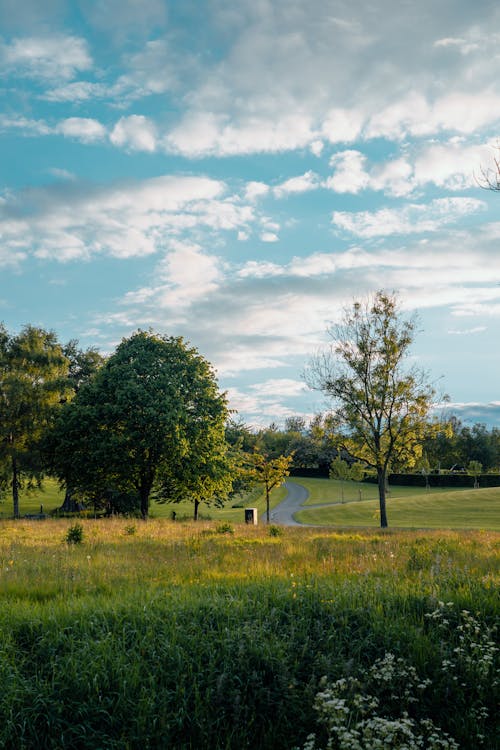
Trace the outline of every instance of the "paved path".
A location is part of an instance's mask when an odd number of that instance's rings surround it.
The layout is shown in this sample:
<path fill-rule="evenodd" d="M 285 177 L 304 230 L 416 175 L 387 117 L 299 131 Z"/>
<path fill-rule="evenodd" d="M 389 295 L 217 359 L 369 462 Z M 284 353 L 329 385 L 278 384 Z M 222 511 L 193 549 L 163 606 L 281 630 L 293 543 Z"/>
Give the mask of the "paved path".
<path fill-rule="evenodd" d="M 286 482 L 284 485 L 288 493 L 284 500 L 272 509 L 270 515 L 270 521 L 285 525 L 304 525 L 294 521 L 293 514 L 300 510 L 307 499 L 309 495 L 308 490 L 303 486 L 294 482 Z M 265 513 L 261 518 L 265 521 Z"/>

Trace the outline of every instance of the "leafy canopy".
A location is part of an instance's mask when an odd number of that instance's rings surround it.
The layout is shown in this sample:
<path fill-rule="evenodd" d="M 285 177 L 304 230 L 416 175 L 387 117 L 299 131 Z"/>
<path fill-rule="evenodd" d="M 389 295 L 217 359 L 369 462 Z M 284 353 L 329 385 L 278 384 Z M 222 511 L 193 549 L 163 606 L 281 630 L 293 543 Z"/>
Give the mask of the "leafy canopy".
<path fill-rule="evenodd" d="M 415 366 L 408 366 L 407 362 L 415 334 L 416 321 L 402 316 L 397 296 L 379 290 L 372 298 L 361 301 L 355 301 L 351 308 L 345 310 L 341 322 L 330 330 L 333 342 L 329 350 L 319 355 L 312 361 L 309 376 L 309 384 L 323 391 L 332 399 L 335 417 L 339 432 L 339 446 L 356 459 L 377 470 L 379 485 L 381 525 L 386 527 L 385 491 L 386 477 L 390 467 L 396 465 L 413 466 L 422 453 L 422 444 L 429 431 L 428 415 L 435 395 L 434 389 L 427 381 L 426 374 Z"/>
<path fill-rule="evenodd" d="M 147 517 L 152 490 L 163 486 L 172 488 L 174 500 L 189 486 L 192 491 L 215 492 L 216 474 L 214 467 L 223 448 L 224 425 L 227 415 L 226 397 L 219 393 L 213 370 L 207 361 L 180 338 L 161 336 L 148 332 L 139 331 L 123 341 L 91 380 L 80 387 L 74 399 L 63 411 L 54 432 L 53 445 L 54 464 L 58 474 L 68 485 L 93 498 L 108 503 L 135 497 L 143 516 Z"/>

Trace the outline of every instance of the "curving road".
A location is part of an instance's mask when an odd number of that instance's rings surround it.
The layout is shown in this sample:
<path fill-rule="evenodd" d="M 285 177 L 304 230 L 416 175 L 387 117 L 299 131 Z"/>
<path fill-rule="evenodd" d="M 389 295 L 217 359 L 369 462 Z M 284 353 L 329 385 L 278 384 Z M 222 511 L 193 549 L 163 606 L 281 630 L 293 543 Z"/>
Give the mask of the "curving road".
<path fill-rule="evenodd" d="M 284 500 L 272 509 L 270 515 L 270 520 L 275 523 L 286 525 L 303 525 L 294 520 L 293 514 L 300 510 L 310 494 L 305 487 L 294 482 L 286 482 L 284 485 L 288 493 Z M 265 515 L 261 518 L 265 521 Z"/>

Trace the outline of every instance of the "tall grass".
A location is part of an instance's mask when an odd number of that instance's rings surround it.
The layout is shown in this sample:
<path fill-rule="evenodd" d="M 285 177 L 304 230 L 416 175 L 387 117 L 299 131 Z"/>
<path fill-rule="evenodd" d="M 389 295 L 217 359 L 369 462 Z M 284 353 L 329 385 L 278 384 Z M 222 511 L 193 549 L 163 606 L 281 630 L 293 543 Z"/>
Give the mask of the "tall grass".
<path fill-rule="evenodd" d="M 222 524 L 116 520 L 82 521 L 82 544 L 66 543 L 72 521 L 6 522 L 0 523 L 0 746 L 6 748 L 83 748 L 90 750 L 109 748 L 290 748 L 303 742 L 315 725 L 314 698 L 323 675 L 331 680 L 370 664 L 388 650 L 404 657 L 430 678 L 440 669 L 440 630 L 424 617 L 442 600 L 477 613 L 491 627 L 498 617 L 498 533 L 330 532 L 313 529 L 285 529 L 276 537 L 263 528 L 235 526 L 232 534 L 222 533 Z M 470 734 L 470 716 L 445 705 L 442 682 L 429 697 L 429 712 L 467 748 L 478 747 Z M 493 707 L 489 704 L 490 716 L 485 725 L 485 749 L 497 748 Z M 496 700 L 492 689 L 488 701 Z"/>

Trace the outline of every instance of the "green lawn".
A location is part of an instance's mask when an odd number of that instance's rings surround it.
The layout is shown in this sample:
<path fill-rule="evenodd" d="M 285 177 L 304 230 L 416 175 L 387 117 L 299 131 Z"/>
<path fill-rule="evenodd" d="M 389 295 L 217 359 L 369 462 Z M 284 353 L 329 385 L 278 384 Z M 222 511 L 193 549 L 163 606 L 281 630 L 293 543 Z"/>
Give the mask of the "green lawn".
<path fill-rule="evenodd" d="M 258 520 L 264 520 L 266 507 L 265 496 L 261 488 L 256 488 L 244 497 L 235 499 L 222 508 L 209 507 L 203 503 L 200 507 L 200 518 L 206 520 L 218 520 L 237 523 L 244 521 L 244 507 L 256 507 L 258 511 Z M 64 497 L 64 493 L 54 479 L 46 479 L 43 485 L 43 489 L 27 493 L 21 493 L 20 500 L 20 512 L 22 516 L 39 513 L 42 505 L 44 513 L 49 514 L 62 504 Z M 172 518 L 172 512 L 175 511 L 177 519 L 191 518 L 193 513 L 193 504 L 188 502 L 176 504 L 160 504 L 153 502 L 150 509 L 151 518 Z M 12 499 L 8 494 L 0 505 L 0 519 L 12 518 Z M 278 487 L 271 494 L 271 508 L 283 500 L 286 495 L 286 488 Z M 241 505 L 241 508 L 232 508 L 233 504 Z"/>
<path fill-rule="evenodd" d="M 297 482 L 308 489 L 309 497 L 305 504 L 307 506 L 311 505 L 336 503 L 342 501 L 342 493 L 345 502 L 350 502 L 362 500 L 378 500 L 378 489 L 376 484 L 346 481 L 342 482 L 338 480 L 323 478 L 310 478 L 296 477 L 289 480 Z M 445 488 L 433 488 L 427 489 L 419 487 L 399 486 L 389 486 L 388 499 L 420 496 L 427 497 L 431 495 L 442 495 L 450 491 Z M 470 491 L 470 487 L 456 488 L 452 491 Z"/>
<path fill-rule="evenodd" d="M 424 489 L 393 487 L 387 501 L 388 520 L 391 527 L 469 529 L 483 529 L 500 530 L 500 488 L 470 489 L 447 491 L 439 490 L 428 492 Z M 354 500 L 340 504 L 337 499 L 337 489 L 333 490 L 330 501 L 338 504 L 327 506 L 327 494 L 322 495 L 324 507 L 309 508 L 297 513 L 294 518 L 301 523 L 318 525 L 375 527 L 379 524 L 378 499 Z M 297 478 L 297 482 L 306 486 L 308 481 Z"/>

